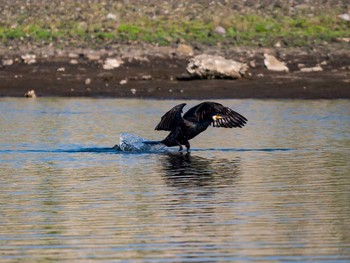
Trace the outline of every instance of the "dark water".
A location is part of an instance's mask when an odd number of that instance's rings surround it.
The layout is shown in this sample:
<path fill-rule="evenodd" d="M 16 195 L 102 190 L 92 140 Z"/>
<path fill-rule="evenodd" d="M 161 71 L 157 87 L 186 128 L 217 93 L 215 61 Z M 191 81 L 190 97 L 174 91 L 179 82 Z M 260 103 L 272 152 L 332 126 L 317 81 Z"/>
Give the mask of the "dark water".
<path fill-rule="evenodd" d="M 0 262 L 275 262 L 350 262 L 350 101 L 289 101 L 231 100 L 221 101 L 249 118 L 248 126 L 242 129 L 227 129 L 211 128 L 190 142 L 193 149 L 190 154 L 180 153 L 176 150 L 124 153 L 109 148 L 119 142 L 119 134 L 126 132 L 152 140 L 162 139 L 167 133 L 153 130 L 163 113 L 180 101 L 125 100 L 107 99 L 41 99 L 31 100 L 2 98 L 0 102 L 0 180 Z M 191 106 L 198 101 L 190 101 Z"/>

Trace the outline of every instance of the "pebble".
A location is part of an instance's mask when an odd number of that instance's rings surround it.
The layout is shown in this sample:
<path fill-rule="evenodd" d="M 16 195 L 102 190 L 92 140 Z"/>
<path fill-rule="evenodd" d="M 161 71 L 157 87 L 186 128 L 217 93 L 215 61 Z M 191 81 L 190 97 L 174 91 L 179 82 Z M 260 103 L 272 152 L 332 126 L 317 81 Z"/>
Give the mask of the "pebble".
<path fill-rule="evenodd" d="M 4 66 L 8 66 L 13 65 L 14 62 L 13 59 L 6 59 L 2 60 L 3 67 Z"/>
<path fill-rule="evenodd" d="M 350 38 L 345 38 L 347 37 L 343 38 L 337 38 L 335 39 L 339 42 L 343 42 L 350 43 Z"/>
<path fill-rule="evenodd" d="M 300 71 L 303 72 L 318 72 L 323 71 L 323 68 L 319 66 L 314 66 L 316 67 L 305 68 L 301 68 Z"/>
<path fill-rule="evenodd" d="M 111 70 L 115 68 L 117 68 L 124 63 L 121 59 L 111 58 L 107 58 L 104 63 L 103 65 L 103 69 L 107 70 Z"/>
<path fill-rule="evenodd" d="M 37 97 L 34 90 L 31 90 L 27 91 L 24 95 L 25 97 L 30 98 L 36 98 Z"/>
<path fill-rule="evenodd" d="M 144 80 L 151 80 L 152 78 L 152 76 L 150 75 L 143 75 L 142 78 Z"/>
<path fill-rule="evenodd" d="M 73 65 L 77 65 L 79 63 L 77 59 L 72 59 L 68 62 Z"/>
<path fill-rule="evenodd" d="M 255 68 L 256 66 L 256 62 L 257 61 L 253 60 L 249 62 L 249 66 L 252 68 Z"/>
<path fill-rule="evenodd" d="M 224 29 L 222 26 L 217 26 L 216 28 L 215 26 L 214 32 L 221 35 L 225 35 L 226 33 L 225 27 Z"/>
<path fill-rule="evenodd" d="M 108 19 L 113 20 L 117 20 L 117 15 L 112 13 L 108 13 L 106 17 Z"/>
<path fill-rule="evenodd" d="M 274 47 L 279 48 L 283 47 L 282 46 L 281 42 L 279 41 L 275 43 Z"/>
<path fill-rule="evenodd" d="M 36 55 L 32 54 L 25 54 L 27 55 L 22 55 L 21 57 L 24 63 L 29 65 L 32 64 L 36 63 Z"/>
<path fill-rule="evenodd" d="M 122 80 L 118 83 L 121 85 L 123 85 L 127 84 L 127 80 L 125 79 Z"/>
<path fill-rule="evenodd" d="M 188 56 L 193 56 L 194 54 L 193 48 L 191 46 L 184 44 L 179 44 L 177 48 L 177 52 L 179 55 Z"/>
<path fill-rule="evenodd" d="M 346 21 L 350 22 L 350 15 L 347 13 L 343 13 L 345 14 L 338 15 L 338 17 Z"/>
<path fill-rule="evenodd" d="M 90 53 L 85 56 L 89 59 L 87 60 L 93 61 L 97 61 L 101 59 L 100 55 L 92 53 Z"/>
<path fill-rule="evenodd" d="M 86 79 L 85 80 L 85 85 L 90 85 L 91 84 L 91 80 L 92 79 L 88 78 Z"/>
<path fill-rule="evenodd" d="M 136 94 L 136 92 L 137 90 L 133 88 L 134 89 L 130 89 L 130 90 L 132 94 Z"/>
<path fill-rule="evenodd" d="M 285 64 L 285 63 L 280 61 L 272 55 L 270 55 L 266 53 L 264 53 L 264 63 L 267 69 L 273 71 L 283 71 L 288 72 L 289 70 L 289 69 Z"/>
<path fill-rule="evenodd" d="M 74 53 L 70 52 L 68 55 L 68 57 L 73 59 L 74 58 L 75 59 L 79 57 L 80 56 L 76 53 Z"/>

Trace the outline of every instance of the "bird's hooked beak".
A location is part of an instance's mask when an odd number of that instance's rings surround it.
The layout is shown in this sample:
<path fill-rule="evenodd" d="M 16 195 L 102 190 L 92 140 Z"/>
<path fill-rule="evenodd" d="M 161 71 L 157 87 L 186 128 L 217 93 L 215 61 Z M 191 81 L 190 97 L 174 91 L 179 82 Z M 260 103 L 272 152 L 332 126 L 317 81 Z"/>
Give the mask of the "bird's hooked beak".
<path fill-rule="evenodd" d="M 219 119 L 222 119 L 223 117 L 219 115 L 215 115 L 211 118 L 215 121 Z"/>

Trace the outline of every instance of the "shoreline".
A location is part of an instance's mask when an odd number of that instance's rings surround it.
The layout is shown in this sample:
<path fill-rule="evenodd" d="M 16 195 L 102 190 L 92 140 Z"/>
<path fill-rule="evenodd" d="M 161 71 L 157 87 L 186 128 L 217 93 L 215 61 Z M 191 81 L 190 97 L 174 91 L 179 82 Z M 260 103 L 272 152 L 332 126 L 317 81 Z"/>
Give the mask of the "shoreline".
<path fill-rule="evenodd" d="M 13 64 L 0 66 L 0 97 L 23 97 L 27 91 L 34 90 L 38 97 L 87 97 L 165 99 L 305 99 L 350 99 L 350 53 L 335 45 L 326 47 L 318 47 L 311 51 L 300 48 L 295 49 L 232 48 L 224 51 L 212 48 L 196 51 L 192 54 L 175 47 L 144 46 L 136 47 L 127 46 L 115 51 L 107 50 L 55 50 L 57 49 L 31 51 L 27 54 L 34 54 L 36 62 L 30 63 L 21 58 L 25 52 L 0 53 L 0 57 L 4 64 L 5 59 L 11 59 Z M 191 56 L 204 53 L 215 54 L 246 63 L 250 66 L 249 76 L 238 80 L 220 79 L 189 79 L 186 71 L 186 67 Z M 270 71 L 263 65 L 263 52 L 274 54 L 287 63 L 290 70 L 288 73 Z M 121 61 L 121 65 L 111 70 L 104 69 L 103 64 L 106 58 L 116 58 Z M 300 65 L 311 67 L 322 64 L 322 71 L 316 72 L 301 72 Z"/>

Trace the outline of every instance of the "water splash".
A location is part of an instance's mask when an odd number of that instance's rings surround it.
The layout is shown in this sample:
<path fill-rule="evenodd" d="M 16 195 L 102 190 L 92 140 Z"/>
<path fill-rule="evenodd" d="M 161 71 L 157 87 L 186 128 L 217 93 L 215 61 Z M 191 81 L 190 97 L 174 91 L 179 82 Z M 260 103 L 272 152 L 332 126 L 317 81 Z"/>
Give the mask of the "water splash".
<path fill-rule="evenodd" d="M 150 141 L 143 138 L 130 133 L 121 133 L 120 136 L 120 144 L 113 147 L 117 150 L 119 150 L 125 152 L 162 152 L 167 150 L 167 148 L 165 145 L 158 142 Z"/>

